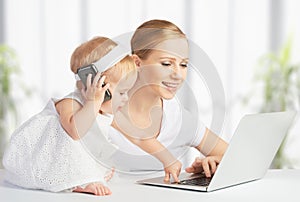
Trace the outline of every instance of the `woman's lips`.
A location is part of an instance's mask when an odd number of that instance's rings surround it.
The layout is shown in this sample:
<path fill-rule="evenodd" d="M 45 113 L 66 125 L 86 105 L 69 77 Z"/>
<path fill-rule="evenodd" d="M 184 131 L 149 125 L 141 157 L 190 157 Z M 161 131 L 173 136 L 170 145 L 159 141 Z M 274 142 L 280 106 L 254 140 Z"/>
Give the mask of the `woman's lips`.
<path fill-rule="evenodd" d="M 168 90 L 172 91 L 176 91 L 180 85 L 182 83 L 176 82 L 169 82 L 163 81 L 162 83 Z"/>

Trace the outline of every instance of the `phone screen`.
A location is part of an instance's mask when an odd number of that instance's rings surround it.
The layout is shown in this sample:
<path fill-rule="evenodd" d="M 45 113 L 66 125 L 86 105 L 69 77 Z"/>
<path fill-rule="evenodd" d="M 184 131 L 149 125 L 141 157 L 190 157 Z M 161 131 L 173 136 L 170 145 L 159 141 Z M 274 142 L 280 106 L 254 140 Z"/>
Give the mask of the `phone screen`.
<path fill-rule="evenodd" d="M 79 68 L 77 72 L 78 75 L 85 87 L 86 89 L 86 84 L 88 75 L 91 74 L 92 76 L 92 80 L 91 80 L 93 83 L 93 80 L 96 75 L 98 71 L 96 67 L 94 67 L 96 66 L 92 64 L 84 67 Z"/>
<path fill-rule="evenodd" d="M 79 68 L 77 72 L 78 75 L 85 87 L 86 89 L 86 84 L 88 75 L 91 74 L 92 76 L 91 82 L 93 82 L 94 79 L 98 71 L 95 65 L 93 64 L 83 67 Z M 112 98 L 112 94 L 111 93 L 108 88 L 108 90 L 105 91 L 105 95 L 103 103 L 104 102 L 110 100 Z M 105 85 L 104 83 L 103 85 Z"/>

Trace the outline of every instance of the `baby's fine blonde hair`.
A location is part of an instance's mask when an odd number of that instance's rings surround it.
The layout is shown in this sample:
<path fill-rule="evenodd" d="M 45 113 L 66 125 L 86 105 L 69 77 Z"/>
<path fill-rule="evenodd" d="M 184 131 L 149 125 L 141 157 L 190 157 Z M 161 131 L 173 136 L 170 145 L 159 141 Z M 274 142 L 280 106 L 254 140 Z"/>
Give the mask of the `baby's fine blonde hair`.
<path fill-rule="evenodd" d="M 70 66 L 71 66 L 71 70 L 75 75 L 80 67 L 86 66 L 97 61 L 103 57 L 110 52 L 113 48 L 117 46 L 117 43 L 110 39 L 105 37 L 98 36 L 82 44 L 75 49 L 71 57 Z M 134 71 L 136 71 L 136 67 L 134 62 L 132 58 L 127 54 L 122 60 L 112 67 L 108 69 L 104 72 L 102 74 L 106 76 L 106 82 L 117 82 L 124 76 Z M 78 81 L 77 86 L 81 88 L 83 85 L 78 86 Z"/>

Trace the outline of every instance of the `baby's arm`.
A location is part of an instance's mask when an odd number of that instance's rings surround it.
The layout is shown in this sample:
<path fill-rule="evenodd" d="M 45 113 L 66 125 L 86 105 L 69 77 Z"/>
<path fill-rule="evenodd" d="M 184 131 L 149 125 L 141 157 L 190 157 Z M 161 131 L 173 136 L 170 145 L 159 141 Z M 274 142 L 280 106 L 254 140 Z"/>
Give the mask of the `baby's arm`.
<path fill-rule="evenodd" d="M 57 103 L 56 106 L 57 112 L 59 113 L 61 125 L 65 129 L 72 139 L 77 140 L 84 136 L 90 128 L 94 122 L 98 114 L 103 101 L 105 92 L 108 88 L 110 84 L 106 84 L 103 88 L 102 85 L 106 77 L 104 76 L 100 78 L 101 74 L 99 72 L 95 77 L 93 83 L 91 83 L 91 75 L 88 76 L 87 81 L 87 89 L 83 93 L 86 100 L 83 106 L 76 101 L 72 99 L 65 99 Z"/>
<path fill-rule="evenodd" d="M 182 165 L 171 153 L 168 149 L 163 146 L 156 138 L 149 138 L 151 139 L 141 140 L 135 140 L 137 145 L 142 149 L 155 157 L 163 163 L 165 172 L 165 181 L 169 181 L 170 179 L 170 175 L 173 177 L 174 181 L 179 182 L 178 177 L 180 173 Z"/>
<path fill-rule="evenodd" d="M 170 173 L 174 180 L 178 182 L 178 178 L 182 166 L 180 162 L 169 152 L 167 148 L 158 141 L 154 135 L 151 135 L 155 129 L 150 127 L 150 130 L 145 129 L 137 127 L 131 122 L 129 117 L 128 117 L 127 113 L 118 113 L 114 115 L 114 120 L 112 126 L 122 133 L 128 140 L 156 158 L 163 164 L 165 171 L 166 177 L 165 175 L 165 180 L 170 180 Z M 126 109 L 123 111 L 127 112 Z"/>
<path fill-rule="evenodd" d="M 142 139 L 138 139 L 130 137 L 127 136 L 128 139 L 135 144 L 148 153 L 152 155 L 158 159 L 164 165 L 165 175 L 165 181 L 169 181 L 170 179 L 170 175 L 173 177 L 174 181 L 179 182 L 178 177 L 180 173 L 182 165 L 168 150 L 168 149 L 163 146 L 156 138 Z"/>

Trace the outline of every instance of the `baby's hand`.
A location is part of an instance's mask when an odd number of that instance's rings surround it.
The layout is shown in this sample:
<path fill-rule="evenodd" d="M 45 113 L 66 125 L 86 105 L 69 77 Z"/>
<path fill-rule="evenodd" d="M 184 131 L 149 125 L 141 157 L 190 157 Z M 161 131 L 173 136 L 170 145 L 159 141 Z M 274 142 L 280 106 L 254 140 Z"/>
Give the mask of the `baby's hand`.
<path fill-rule="evenodd" d="M 73 192 L 86 193 L 90 193 L 98 196 L 111 195 L 112 193 L 109 188 L 98 182 L 94 182 L 96 183 L 91 183 L 87 185 L 83 188 L 79 186 L 74 189 Z"/>
<path fill-rule="evenodd" d="M 90 74 L 88 75 L 86 83 L 86 89 L 82 89 L 82 93 L 86 100 L 89 101 L 99 101 L 102 105 L 102 103 L 104 99 L 105 91 L 109 88 L 109 84 L 107 84 L 102 87 L 102 85 L 104 82 L 106 77 L 104 76 L 101 77 L 101 73 L 98 72 L 95 77 L 92 83 L 91 84 L 92 75 Z"/>
<path fill-rule="evenodd" d="M 174 163 L 164 168 L 165 172 L 165 176 L 164 181 L 169 181 L 170 179 L 170 175 L 171 175 L 175 182 L 179 182 L 179 181 L 178 177 L 181 171 L 181 169 L 182 165 L 180 161 L 176 160 Z"/>

